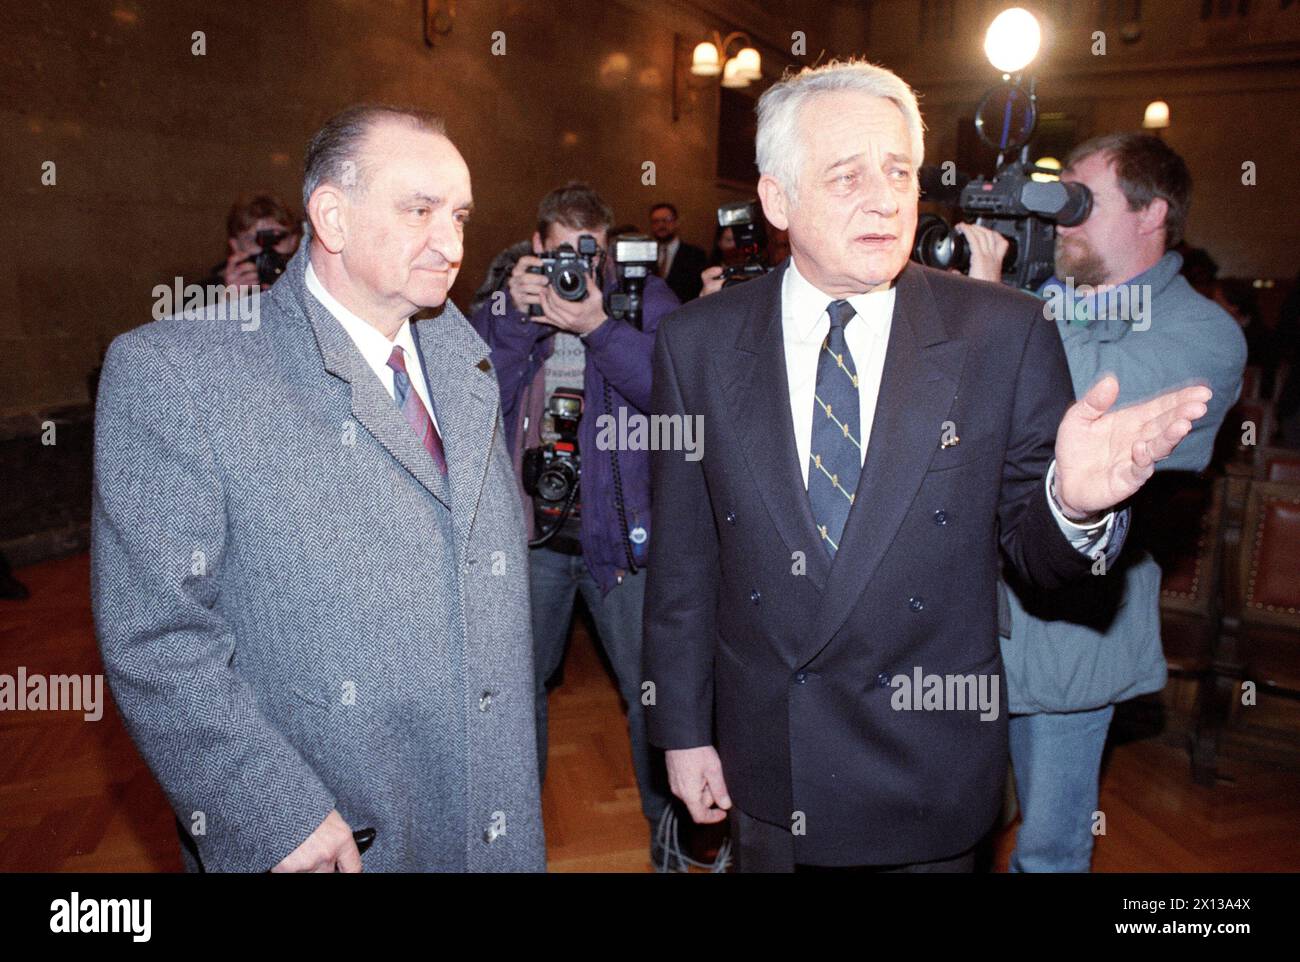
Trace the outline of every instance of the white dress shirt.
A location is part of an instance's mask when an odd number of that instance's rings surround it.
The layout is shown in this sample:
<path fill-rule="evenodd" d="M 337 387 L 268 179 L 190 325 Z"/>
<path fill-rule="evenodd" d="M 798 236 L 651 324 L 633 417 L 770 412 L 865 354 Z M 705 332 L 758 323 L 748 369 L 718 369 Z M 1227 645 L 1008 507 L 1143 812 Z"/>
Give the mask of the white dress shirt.
<path fill-rule="evenodd" d="M 674 236 L 670 242 L 660 244 L 659 271 L 659 276 L 663 278 L 667 277 L 669 273 L 676 254 L 680 247 L 680 237 Z"/>
<path fill-rule="evenodd" d="M 782 328 L 792 419 L 800 469 L 806 489 L 808 482 L 816 377 L 821 346 L 829 331 L 828 305 L 838 299 L 819 290 L 800 273 L 792 257 L 782 280 Z M 864 462 L 876 410 L 896 299 L 896 287 L 892 284 L 887 290 L 847 297 L 857 314 L 844 328 L 846 344 L 859 378 L 860 426 L 860 464 Z M 1077 549 L 1090 555 L 1106 549 L 1114 522 L 1113 511 L 1089 527 L 1075 524 L 1064 516 L 1050 491 L 1056 462 L 1051 462 L 1045 480 L 1049 506 L 1061 530 Z"/>
<path fill-rule="evenodd" d="M 309 260 L 305 274 L 305 286 L 344 328 L 369 366 L 374 372 L 391 397 L 395 399 L 394 372 L 388 364 L 394 345 L 403 348 L 406 369 L 412 385 L 420 397 L 436 429 L 437 423 L 409 319 L 405 319 L 391 341 L 378 329 L 349 310 L 327 291 L 315 273 Z"/>

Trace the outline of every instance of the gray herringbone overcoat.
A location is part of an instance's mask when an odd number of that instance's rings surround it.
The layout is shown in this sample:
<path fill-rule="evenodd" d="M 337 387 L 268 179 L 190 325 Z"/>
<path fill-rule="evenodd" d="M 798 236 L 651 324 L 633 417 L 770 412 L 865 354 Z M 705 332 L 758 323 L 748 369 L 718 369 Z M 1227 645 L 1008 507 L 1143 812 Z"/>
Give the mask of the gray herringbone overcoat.
<path fill-rule="evenodd" d="M 353 828 L 375 827 L 377 838 L 363 859 L 366 870 L 529 871 L 545 869 L 534 732 L 527 558 L 520 502 L 502 436 L 497 386 L 485 346 L 452 303 L 415 329 L 450 469 L 444 478 L 339 322 L 305 289 L 306 244 L 274 287 L 260 299 L 258 318 L 166 318 L 116 338 L 105 359 L 96 419 L 92 587 L 95 620 L 108 679 L 125 724 L 176 811 L 189 867 L 221 871 L 266 871 L 288 854 L 335 808 Z"/>

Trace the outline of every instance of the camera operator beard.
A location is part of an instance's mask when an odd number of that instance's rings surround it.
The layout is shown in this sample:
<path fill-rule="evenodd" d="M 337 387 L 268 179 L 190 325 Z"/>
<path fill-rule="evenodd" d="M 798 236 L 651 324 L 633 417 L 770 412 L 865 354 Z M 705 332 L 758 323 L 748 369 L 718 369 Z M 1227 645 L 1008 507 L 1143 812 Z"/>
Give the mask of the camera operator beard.
<path fill-rule="evenodd" d="M 1073 227 L 1056 227 L 1055 276 L 1043 286 L 1044 314 L 1059 327 L 1076 393 L 1081 396 L 1104 373 L 1115 373 L 1121 385 L 1116 407 L 1190 381 L 1208 383 L 1214 393 L 1205 416 L 1157 470 L 1201 471 L 1209 463 L 1217 430 L 1239 393 L 1246 356 L 1245 340 L 1233 319 L 1217 305 L 1196 292 L 1179 272 L 1181 257 L 1176 251 L 1190 198 L 1191 181 L 1183 161 L 1166 145 L 1150 135 L 1125 134 L 1099 138 L 1074 148 L 1061 179 L 1086 185 L 1094 200 L 1089 217 Z M 1115 704 L 1165 687 L 1167 669 L 1160 638 L 1160 569 L 1149 552 L 1127 549 L 1107 576 L 1054 592 L 1035 591 L 1010 577 L 1004 582 L 1010 624 L 1000 628 L 1010 719 L 1010 748 L 1023 822 L 1010 861 L 1010 871 L 1086 872 L 1090 869 L 1093 844 L 1091 821 L 1098 802 L 1100 761 Z M 999 282 L 1008 241 L 987 227 L 959 225 L 971 243 L 970 277 Z M 1128 304 L 1127 316 L 1116 316 L 1111 304 Z M 1124 300 L 1104 294 L 1125 287 Z"/>
<path fill-rule="evenodd" d="M 602 295 L 617 289 L 617 281 L 604 273 L 598 260 L 586 275 L 587 295 L 579 302 L 562 299 L 539 268 L 542 256 L 566 244 L 578 252 L 583 234 L 604 245 L 613 216 L 608 206 L 586 185 L 571 184 L 551 193 L 541 204 L 529 254 L 520 255 L 500 289 L 482 300 L 470 321 L 489 346 L 500 387 L 507 444 L 512 450 L 532 538 L 544 535 L 522 481 L 523 451 L 547 442 L 544 420 L 556 387 L 583 389 L 586 399 L 577 429 L 580 476 L 578 536 L 573 538 L 568 524 L 530 553 L 538 761 L 544 779 L 547 755 L 547 683 L 563 660 L 576 594 L 581 592 L 626 703 L 633 761 L 644 814 L 650 824 L 652 860 L 659 864 L 664 848 L 653 839 L 661 818 L 671 811 L 662 755 L 649 746 L 642 702 L 642 615 L 646 577 L 639 558 L 634 571 L 627 553 L 643 555 L 653 534 L 650 516 L 649 452 L 616 444 L 617 452 L 598 442 L 598 423 L 607 412 L 616 422 L 649 412 L 653 346 L 659 321 L 680 304 L 663 279 L 651 275 L 644 283 L 642 328 L 607 316 Z M 508 259 L 497 258 L 496 270 L 502 271 Z M 541 315 L 528 314 L 535 305 Z"/>

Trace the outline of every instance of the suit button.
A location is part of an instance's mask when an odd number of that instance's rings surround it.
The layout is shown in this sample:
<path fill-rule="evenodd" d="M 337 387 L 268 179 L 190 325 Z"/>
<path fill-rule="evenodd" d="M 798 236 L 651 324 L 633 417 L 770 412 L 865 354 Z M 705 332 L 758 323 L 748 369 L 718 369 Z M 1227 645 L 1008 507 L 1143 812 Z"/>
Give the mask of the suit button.
<path fill-rule="evenodd" d="M 881 671 L 877 677 L 877 683 L 879 687 L 884 688 L 890 687 L 891 678 L 888 673 Z"/>
<path fill-rule="evenodd" d="M 484 691 L 480 698 L 479 705 L 479 709 L 482 713 L 488 711 L 490 705 L 493 697 L 493 693 L 489 691 Z"/>
<path fill-rule="evenodd" d="M 947 517 L 944 510 L 940 509 L 935 511 L 933 515 L 933 522 L 937 525 L 944 526 L 947 522 Z"/>
<path fill-rule="evenodd" d="M 806 673 L 801 671 L 795 675 L 795 681 L 799 684 L 805 684 L 807 676 Z"/>
<path fill-rule="evenodd" d="M 735 524 L 736 516 L 733 511 L 728 511 L 725 516 L 726 521 L 731 524 Z"/>
<path fill-rule="evenodd" d="M 757 605 L 760 603 L 761 593 L 757 589 L 751 590 L 750 598 L 751 602 Z"/>
<path fill-rule="evenodd" d="M 922 598 L 918 596 L 914 596 L 909 599 L 908 604 L 912 611 L 918 612 L 924 609 L 924 603 Z"/>

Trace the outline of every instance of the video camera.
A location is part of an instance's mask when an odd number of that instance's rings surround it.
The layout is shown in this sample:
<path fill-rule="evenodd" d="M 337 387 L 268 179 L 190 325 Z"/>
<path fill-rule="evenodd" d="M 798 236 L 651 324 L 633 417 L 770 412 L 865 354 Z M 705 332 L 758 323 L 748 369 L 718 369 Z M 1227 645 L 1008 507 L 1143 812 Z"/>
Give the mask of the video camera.
<path fill-rule="evenodd" d="M 974 123 L 981 139 L 999 151 L 994 178 L 968 178 L 960 190 L 959 207 L 975 224 L 991 228 L 1011 241 L 1002 268 L 1002 282 L 1024 289 L 1037 291 L 1054 273 L 1055 225 L 1074 226 L 1083 222 L 1091 212 L 1092 197 L 1085 185 L 1052 179 L 1036 179 L 1033 175 L 1056 177 L 1060 172 L 1028 162 L 1028 144 L 1036 127 L 1037 111 L 1034 79 L 1030 78 L 1027 87 L 1017 82 L 1006 82 L 988 92 L 980 103 Z M 930 267 L 970 271 L 970 248 L 967 239 L 935 214 L 925 214 L 919 219 L 911 259 Z M 922 173 L 922 184 L 938 181 L 933 168 Z M 1008 161 L 1004 158 L 1018 149 L 1019 158 Z"/>
<path fill-rule="evenodd" d="M 588 294 L 587 274 L 596 268 L 600 250 L 595 237 L 589 234 L 581 234 L 578 239 L 577 252 L 569 243 L 562 243 L 554 250 L 545 252 L 540 258 L 542 264 L 526 268 L 529 273 L 544 274 L 559 297 L 567 301 L 576 302 L 584 300 Z M 529 315 L 535 317 L 544 314 L 541 305 L 532 303 L 529 307 Z"/>
<path fill-rule="evenodd" d="M 723 289 L 763 275 L 768 272 L 765 255 L 766 238 L 765 221 L 757 201 L 741 201 L 722 205 L 718 209 L 717 215 L 719 227 L 730 227 L 737 248 L 745 259 L 743 264 L 726 267 L 723 272 Z"/>

